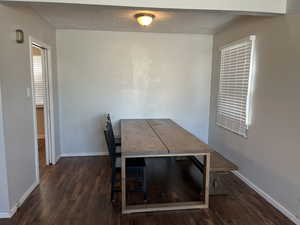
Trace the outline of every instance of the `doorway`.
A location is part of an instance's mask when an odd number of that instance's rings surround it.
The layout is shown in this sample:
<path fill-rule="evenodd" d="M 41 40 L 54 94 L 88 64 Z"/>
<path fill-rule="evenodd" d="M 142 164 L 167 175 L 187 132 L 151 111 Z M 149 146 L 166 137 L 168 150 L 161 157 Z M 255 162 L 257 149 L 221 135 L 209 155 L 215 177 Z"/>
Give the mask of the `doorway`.
<path fill-rule="evenodd" d="M 36 172 L 37 180 L 39 181 L 40 176 L 43 176 L 44 172 L 48 166 L 55 164 L 54 134 L 53 123 L 54 118 L 53 115 L 52 92 L 51 59 L 51 48 L 45 44 L 31 38 L 30 39 L 30 50 L 32 81 L 32 97 L 34 121 L 35 154 L 36 168 Z"/>

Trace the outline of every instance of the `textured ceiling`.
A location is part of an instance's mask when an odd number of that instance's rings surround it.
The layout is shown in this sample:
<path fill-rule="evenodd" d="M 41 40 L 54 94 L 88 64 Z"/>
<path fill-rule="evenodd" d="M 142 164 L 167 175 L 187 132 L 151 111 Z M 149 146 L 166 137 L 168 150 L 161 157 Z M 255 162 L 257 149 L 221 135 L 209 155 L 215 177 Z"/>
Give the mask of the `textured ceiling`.
<path fill-rule="evenodd" d="M 51 24 L 58 29 L 78 29 L 97 30 L 118 31 L 141 32 L 175 33 L 213 34 L 215 31 L 238 17 L 238 15 L 222 12 L 214 12 L 194 10 L 144 10 L 135 8 L 119 7 L 87 5 L 61 4 L 36 4 L 32 3 L 30 5 L 37 13 Z M 154 14 L 156 18 L 150 27 L 142 27 L 137 24 L 134 15 L 140 12 L 150 12 Z"/>

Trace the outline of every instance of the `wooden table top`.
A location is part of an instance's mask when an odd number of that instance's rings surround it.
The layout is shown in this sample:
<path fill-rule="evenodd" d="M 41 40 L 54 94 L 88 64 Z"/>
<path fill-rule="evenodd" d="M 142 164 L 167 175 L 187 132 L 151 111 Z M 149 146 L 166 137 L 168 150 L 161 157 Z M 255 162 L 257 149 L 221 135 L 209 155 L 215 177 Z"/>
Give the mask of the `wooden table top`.
<path fill-rule="evenodd" d="M 141 155 L 173 155 L 196 154 L 210 153 L 214 151 L 206 144 L 201 141 L 189 132 L 177 124 L 173 121 L 169 119 L 132 119 L 128 120 L 121 120 L 121 147 L 122 154 L 127 155 L 132 155 L 136 156 Z"/>
<path fill-rule="evenodd" d="M 159 154 L 168 154 L 168 151 L 166 147 L 157 136 L 153 129 L 149 125 L 146 120 L 136 119 L 128 120 L 121 120 L 121 148 L 122 154 L 131 155 L 136 155 Z"/>

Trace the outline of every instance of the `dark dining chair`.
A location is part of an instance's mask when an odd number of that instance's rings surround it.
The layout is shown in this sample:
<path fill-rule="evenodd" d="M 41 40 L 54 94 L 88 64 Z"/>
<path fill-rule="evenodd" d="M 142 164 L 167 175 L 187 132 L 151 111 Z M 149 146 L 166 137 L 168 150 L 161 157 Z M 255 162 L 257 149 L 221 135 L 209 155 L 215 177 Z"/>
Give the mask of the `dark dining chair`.
<path fill-rule="evenodd" d="M 121 153 L 116 152 L 116 146 L 112 130 L 110 127 L 111 125 L 109 121 L 107 121 L 106 129 L 104 131 L 105 138 L 109 152 L 109 154 L 111 161 L 111 170 L 112 168 L 111 177 L 111 201 L 115 201 L 115 193 L 121 191 L 121 178 L 117 178 L 118 173 L 120 176 L 121 166 Z M 138 182 L 142 182 L 142 188 L 137 189 L 133 189 L 127 190 L 130 192 L 144 192 L 144 201 L 148 200 L 147 199 L 146 171 L 145 168 L 146 166 L 144 158 L 130 158 L 126 160 L 126 180 L 136 181 Z"/>
<path fill-rule="evenodd" d="M 116 146 L 120 146 L 121 144 L 121 139 L 120 137 L 116 137 L 114 134 L 113 127 L 112 128 L 112 123 L 110 113 L 108 113 L 106 117 L 106 122 L 109 122 L 109 124 L 111 131 L 112 131 Z"/>

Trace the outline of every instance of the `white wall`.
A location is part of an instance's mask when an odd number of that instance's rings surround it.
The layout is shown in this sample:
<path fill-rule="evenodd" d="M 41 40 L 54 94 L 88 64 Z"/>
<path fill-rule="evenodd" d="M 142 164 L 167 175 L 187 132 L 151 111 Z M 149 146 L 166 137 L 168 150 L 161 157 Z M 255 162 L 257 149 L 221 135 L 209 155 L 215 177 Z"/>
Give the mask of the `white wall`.
<path fill-rule="evenodd" d="M 0 218 L 4 218 L 8 216 L 9 208 L 8 188 L 7 179 L 6 161 L 5 146 L 4 140 L 3 123 L 2 103 L 1 89 L 1 85 L 0 88 L 0 188 Z"/>
<path fill-rule="evenodd" d="M 298 0 L 287 0 L 287 9 L 286 9 L 289 14 L 300 13 L 300 1 Z"/>
<path fill-rule="evenodd" d="M 61 129 L 61 145 L 62 153 L 66 155 L 73 155 L 86 153 L 93 154 L 106 151 L 106 147 L 104 142 L 102 122 L 104 113 L 110 112 L 115 122 L 122 118 L 171 118 L 206 142 L 208 137 L 208 124 L 211 68 L 212 36 L 206 35 L 164 34 L 113 32 L 58 30 L 57 35 L 58 62 Z"/>
<path fill-rule="evenodd" d="M 294 215 L 298 217 L 298 224 L 300 224 L 300 162 L 299 164 L 300 154 L 299 148 L 300 144 L 300 106 L 299 102 L 300 96 L 299 86 L 300 82 L 299 70 L 300 46 L 299 42 L 300 34 L 300 13 L 295 15 L 264 18 L 254 18 L 250 17 L 236 22 L 221 32 L 215 35 L 214 44 L 213 69 L 209 144 L 214 147 L 240 166 L 240 172 Z M 228 43 L 245 37 L 250 34 L 257 35 L 256 48 L 256 74 L 252 112 L 253 116 L 247 139 L 241 137 L 216 126 L 216 98 L 218 85 L 220 56 L 218 48 Z"/>
<path fill-rule="evenodd" d="M 5 147 L 9 196 L 10 208 L 12 209 L 24 194 L 36 181 L 35 171 L 33 114 L 31 97 L 26 97 L 26 88 L 31 88 L 30 67 L 29 42 L 28 36 L 31 35 L 37 39 L 48 44 L 53 47 L 53 72 L 54 78 L 56 78 L 55 29 L 42 19 L 29 8 L 16 7 L 0 4 L 0 60 L 1 64 L 0 69 L 0 75 L 3 109 L 3 124 Z M 25 34 L 25 42 L 22 44 L 17 44 L 15 40 L 15 29 L 22 28 Z M 59 138 L 57 141 L 56 149 L 59 153 Z M 54 110 L 58 111 L 56 102 Z M 58 119 L 56 123 L 58 129 Z M 57 138 L 59 136 L 57 128 Z"/>

